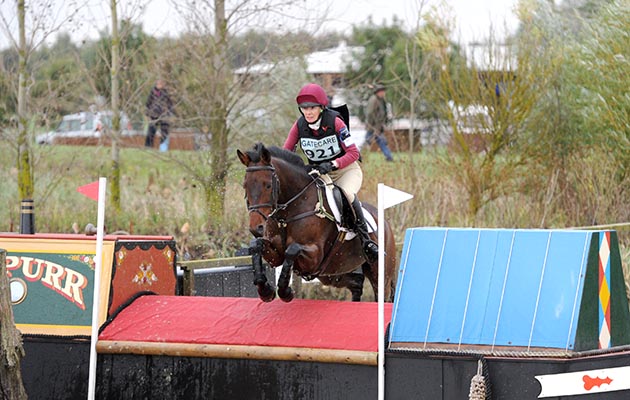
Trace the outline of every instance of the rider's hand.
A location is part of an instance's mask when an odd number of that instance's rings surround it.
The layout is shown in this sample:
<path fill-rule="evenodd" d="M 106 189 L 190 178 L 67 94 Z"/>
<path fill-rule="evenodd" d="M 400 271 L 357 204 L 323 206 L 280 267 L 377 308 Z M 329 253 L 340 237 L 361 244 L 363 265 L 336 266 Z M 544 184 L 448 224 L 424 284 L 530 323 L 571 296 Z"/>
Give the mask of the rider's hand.
<path fill-rule="evenodd" d="M 321 175 L 327 174 L 335 169 L 334 164 L 331 162 L 327 161 L 320 164 L 312 165 L 311 166 L 311 171 L 308 173 L 312 173 L 313 171 L 317 171 Z"/>

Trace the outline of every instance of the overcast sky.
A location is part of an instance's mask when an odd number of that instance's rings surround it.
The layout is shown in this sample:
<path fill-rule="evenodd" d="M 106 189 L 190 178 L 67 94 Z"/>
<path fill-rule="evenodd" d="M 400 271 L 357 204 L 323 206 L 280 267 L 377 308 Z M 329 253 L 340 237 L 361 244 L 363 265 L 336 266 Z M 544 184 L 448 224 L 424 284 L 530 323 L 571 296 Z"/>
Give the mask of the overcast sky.
<path fill-rule="evenodd" d="M 379 24 L 383 21 L 392 22 L 394 15 L 411 29 L 417 25 L 417 16 L 422 5 L 422 11 L 427 12 L 431 6 L 437 6 L 442 0 L 305 0 L 294 2 L 297 4 L 306 3 L 310 5 L 302 7 L 312 14 L 319 10 L 324 11 L 327 3 L 331 12 L 327 14 L 326 29 L 350 32 L 352 24 L 360 24 L 366 22 L 370 16 L 374 22 Z M 517 20 L 512 12 L 517 0 L 443 0 L 453 9 L 459 30 L 465 42 L 488 34 L 491 22 L 496 31 L 502 30 L 506 23 L 511 27 L 512 31 L 516 28 Z M 150 9 L 150 13 L 153 17 L 144 19 L 145 28 L 149 31 L 158 30 L 168 25 L 171 20 L 172 10 L 168 4 L 169 0 L 152 0 L 153 4 L 164 4 Z"/>
<path fill-rule="evenodd" d="M 391 22 L 395 16 L 405 24 L 408 29 L 416 26 L 418 14 L 423 3 L 423 9 L 424 13 L 431 7 L 439 4 L 441 0 L 305 0 L 312 5 L 304 7 L 312 13 L 318 10 L 324 11 L 326 3 L 330 6 L 325 28 L 337 31 L 350 32 L 353 24 L 360 24 L 366 22 L 370 16 L 377 25 L 384 21 Z M 467 42 L 488 35 L 491 23 L 495 32 L 499 33 L 503 32 L 506 25 L 511 32 L 515 30 L 517 22 L 513 9 L 518 0 L 444 0 L 452 9 L 456 18 L 458 38 L 461 34 L 462 41 Z M 151 0 L 151 6 L 143 19 L 144 28 L 149 32 L 177 32 L 177 24 L 172 17 L 174 11 L 168 0 Z M 304 0 L 295 2 L 301 4 Z M 315 10 L 309 7 L 317 7 Z"/>
<path fill-rule="evenodd" d="M 395 15 L 408 29 L 416 26 L 418 13 L 422 4 L 425 12 L 432 6 L 438 5 L 442 0 L 300 0 L 293 3 L 300 7 L 287 12 L 291 15 L 304 14 L 314 17 L 327 11 L 326 24 L 321 28 L 349 33 L 353 24 L 364 24 L 370 16 L 376 24 L 393 21 Z M 452 8 L 457 24 L 455 40 L 466 42 L 480 39 L 488 35 L 491 24 L 494 32 L 502 36 L 506 25 L 511 33 L 516 29 L 517 21 L 512 9 L 518 0 L 443 0 Z M 172 0 L 121 0 L 119 4 L 119 17 L 128 16 L 133 13 L 141 16 L 140 21 L 147 33 L 157 36 L 176 36 L 185 27 L 178 18 Z M 82 17 L 64 25 L 62 30 L 70 31 L 76 40 L 98 37 L 99 30 L 109 29 L 109 0 L 86 0 L 88 5 L 82 8 Z M 5 18 L 15 21 L 15 3 L 11 1 L 0 1 L 0 10 Z M 283 20 L 276 22 L 280 26 L 284 24 L 298 26 L 301 22 L 289 16 L 282 16 Z M 74 0 L 33 0 L 41 4 L 50 1 L 60 4 L 84 3 Z M 0 31 L 0 46 L 6 49 L 8 42 L 4 29 Z M 146 8 L 139 13 L 136 4 L 147 4 Z M 17 36 L 17 25 L 14 25 L 12 36 Z M 228 8 L 231 1 L 227 0 Z"/>

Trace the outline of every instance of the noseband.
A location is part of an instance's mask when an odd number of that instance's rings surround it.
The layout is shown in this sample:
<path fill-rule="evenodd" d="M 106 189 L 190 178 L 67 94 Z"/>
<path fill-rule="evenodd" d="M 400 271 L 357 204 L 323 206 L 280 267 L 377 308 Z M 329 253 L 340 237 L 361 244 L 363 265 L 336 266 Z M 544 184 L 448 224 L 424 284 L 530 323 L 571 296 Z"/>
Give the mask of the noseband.
<path fill-rule="evenodd" d="M 288 219 L 281 219 L 276 216 L 276 213 L 287 209 L 289 205 L 302 195 L 316 180 L 315 178 L 298 193 L 290 199 L 285 204 L 278 204 L 278 200 L 280 189 L 280 183 L 275 168 L 271 165 L 262 165 L 260 166 L 256 166 L 246 167 L 246 172 L 267 171 L 271 171 L 271 177 L 272 193 L 270 202 L 251 205 L 250 204 L 246 194 L 247 207 L 248 213 L 255 212 L 261 215 L 266 222 L 269 219 L 274 219 L 278 222 L 279 226 L 286 226 L 287 223 L 303 218 L 310 215 L 314 215 L 315 211 L 303 213 Z M 268 206 L 271 210 L 269 215 L 263 214 L 260 209 Z"/>

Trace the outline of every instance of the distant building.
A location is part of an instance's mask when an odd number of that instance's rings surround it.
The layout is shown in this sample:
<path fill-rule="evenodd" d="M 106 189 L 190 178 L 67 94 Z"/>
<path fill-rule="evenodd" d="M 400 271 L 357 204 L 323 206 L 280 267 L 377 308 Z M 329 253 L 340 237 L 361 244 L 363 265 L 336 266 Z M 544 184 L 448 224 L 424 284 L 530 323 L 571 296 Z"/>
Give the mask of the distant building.
<path fill-rule="evenodd" d="M 512 46 L 504 43 L 471 43 L 466 48 L 465 52 L 468 67 L 476 69 L 485 85 L 496 92 L 497 96 L 504 92 L 509 84 L 515 77 L 517 66 L 517 59 Z"/>
<path fill-rule="evenodd" d="M 333 93 L 335 89 L 344 88 L 346 84 L 344 77 L 345 73 L 349 66 L 352 68 L 359 68 L 356 55 L 360 55 L 364 52 L 364 48 L 360 46 L 347 46 L 346 42 L 341 42 L 337 47 L 312 53 L 306 56 L 306 72 L 312 75 L 316 81 L 320 83 L 327 93 Z"/>
<path fill-rule="evenodd" d="M 467 61 L 469 67 L 473 67 L 481 71 L 493 70 L 512 71 L 516 70 L 517 61 L 511 45 L 503 43 L 480 43 L 477 42 L 468 44 L 465 48 L 465 54 Z"/>
<path fill-rule="evenodd" d="M 313 80 L 318 83 L 331 95 L 338 89 L 344 88 L 346 84 L 344 76 L 350 62 L 351 67 L 358 68 L 357 55 L 364 53 L 364 48 L 360 46 L 348 46 L 346 42 L 341 42 L 338 46 L 328 49 L 307 54 L 303 59 L 293 59 L 287 60 L 281 63 L 264 63 L 243 67 L 233 71 L 238 75 L 247 75 L 250 77 L 269 74 L 275 69 L 285 65 L 298 64 L 305 65 L 307 73 L 312 76 Z"/>

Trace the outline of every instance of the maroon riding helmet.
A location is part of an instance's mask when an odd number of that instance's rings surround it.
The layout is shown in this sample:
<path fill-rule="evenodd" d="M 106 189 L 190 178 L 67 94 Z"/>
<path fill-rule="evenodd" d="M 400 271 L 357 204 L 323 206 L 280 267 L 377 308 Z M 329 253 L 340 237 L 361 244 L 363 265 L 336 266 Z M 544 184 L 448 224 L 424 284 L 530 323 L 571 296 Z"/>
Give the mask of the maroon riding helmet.
<path fill-rule="evenodd" d="M 323 88 L 317 84 L 311 83 L 302 87 L 296 98 L 297 103 L 299 107 L 312 107 L 317 106 L 326 107 L 328 104 L 328 98 Z"/>

